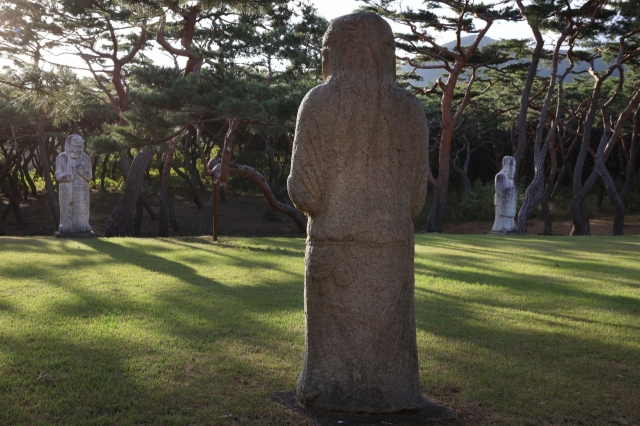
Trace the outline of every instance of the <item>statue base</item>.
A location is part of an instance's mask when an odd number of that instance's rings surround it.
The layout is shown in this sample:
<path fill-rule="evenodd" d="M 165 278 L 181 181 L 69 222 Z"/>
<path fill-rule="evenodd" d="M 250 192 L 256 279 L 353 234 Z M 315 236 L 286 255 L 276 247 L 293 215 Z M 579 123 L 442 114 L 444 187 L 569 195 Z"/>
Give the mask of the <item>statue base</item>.
<path fill-rule="evenodd" d="M 494 230 L 486 232 L 485 233 L 485 234 L 492 235 L 519 235 L 517 231 L 518 230 L 510 231 L 492 231 Z"/>
<path fill-rule="evenodd" d="M 63 238 L 78 239 L 97 238 L 97 234 L 93 231 L 85 232 L 66 232 L 56 231 L 54 234 L 56 238 Z"/>
<path fill-rule="evenodd" d="M 296 397 L 294 392 L 275 392 L 272 395 L 277 401 L 291 409 L 297 413 L 313 421 L 320 426 L 339 426 L 390 425 L 412 425 L 456 419 L 456 415 L 449 409 L 433 402 L 425 398 L 423 408 L 418 411 L 410 411 L 388 414 L 383 414 L 377 415 L 373 414 L 351 413 L 337 412 L 311 408 L 302 405 Z"/>

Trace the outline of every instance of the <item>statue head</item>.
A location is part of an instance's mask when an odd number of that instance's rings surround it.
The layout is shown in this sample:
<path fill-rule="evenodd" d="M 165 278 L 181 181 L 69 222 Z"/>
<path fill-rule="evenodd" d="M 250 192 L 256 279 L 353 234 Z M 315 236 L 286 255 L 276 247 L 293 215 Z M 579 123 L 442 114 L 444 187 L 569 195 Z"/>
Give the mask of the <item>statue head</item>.
<path fill-rule="evenodd" d="M 511 180 L 514 179 L 516 171 L 516 161 L 514 157 L 508 156 L 504 156 L 502 162 L 502 169 L 501 171 L 505 173 Z"/>
<path fill-rule="evenodd" d="M 75 160 L 79 159 L 84 151 L 84 140 L 81 136 L 76 134 L 72 134 L 67 137 L 65 143 L 65 152 L 71 159 Z"/>
<path fill-rule="evenodd" d="M 342 16 L 333 20 L 330 24 L 323 38 L 322 60 L 323 64 L 323 75 L 325 80 L 333 79 L 344 80 L 357 84 L 365 85 L 377 81 L 378 85 L 394 82 L 396 69 L 394 36 L 390 26 L 383 18 L 376 14 L 363 12 Z"/>

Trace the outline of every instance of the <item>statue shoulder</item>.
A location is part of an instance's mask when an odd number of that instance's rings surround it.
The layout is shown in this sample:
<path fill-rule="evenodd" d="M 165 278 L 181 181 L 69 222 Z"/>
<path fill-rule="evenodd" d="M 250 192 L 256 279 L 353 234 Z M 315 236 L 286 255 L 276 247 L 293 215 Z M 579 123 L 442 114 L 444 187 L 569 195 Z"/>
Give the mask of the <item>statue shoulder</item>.
<path fill-rule="evenodd" d="M 403 112 L 412 118 L 418 118 L 422 121 L 426 121 L 424 109 L 419 100 L 410 92 L 403 88 L 395 86 L 391 91 L 393 99 L 397 106 L 397 109 Z"/>
<path fill-rule="evenodd" d="M 332 99 L 332 95 L 336 91 L 326 83 L 315 87 L 308 92 L 303 99 L 298 109 L 297 122 L 297 126 L 307 124 L 311 121 L 314 121 L 318 118 L 322 118 L 323 115 L 335 112 L 334 111 L 334 103 Z"/>
<path fill-rule="evenodd" d="M 83 153 L 80 158 L 80 160 L 82 163 L 86 163 L 91 164 L 91 160 L 87 153 Z"/>
<path fill-rule="evenodd" d="M 56 164 L 61 164 L 65 163 L 69 161 L 69 159 L 68 155 L 64 152 L 63 152 L 57 156 L 56 160 Z"/>
<path fill-rule="evenodd" d="M 508 179 L 505 173 L 501 171 L 497 173 L 495 177 L 495 181 L 496 185 L 499 184 L 504 185 L 508 180 Z"/>
<path fill-rule="evenodd" d="M 324 83 L 313 88 L 306 94 L 302 101 L 300 105 L 300 109 L 313 108 L 323 105 L 331 96 L 334 91 L 329 83 Z"/>

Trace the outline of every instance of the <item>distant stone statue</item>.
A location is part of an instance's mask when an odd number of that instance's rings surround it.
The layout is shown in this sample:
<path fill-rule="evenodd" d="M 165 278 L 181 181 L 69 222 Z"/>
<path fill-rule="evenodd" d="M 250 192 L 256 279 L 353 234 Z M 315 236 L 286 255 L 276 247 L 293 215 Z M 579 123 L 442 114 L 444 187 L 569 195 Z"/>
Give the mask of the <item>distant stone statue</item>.
<path fill-rule="evenodd" d="M 323 70 L 325 83 L 311 90 L 303 100 L 298 113 L 288 191 L 296 207 L 308 215 L 308 236 L 305 261 L 305 295 L 306 341 L 304 363 L 296 391 L 298 399 L 307 406 L 336 411 L 372 413 L 388 413 L 422 408 L 423 402 L 419 380 L 414 305 L 414 231 L 412 221 L 423 209 L 427 188 L 428 126 L 423 109 L 416 98 L 395 84 L 395 43 L 391 28 L 381 17 L 370 13 L 358 13 L 337 18 L 330 25 L 323 39 Z"/>
<path fill-rule="evenodd" d="M 56 236 L 63 236 L 67 234 L 93 234 L 89 224 L 90 198 L 89 183 L 92 178 L 92 172 L 91 161 L 88 155 L 84 153 L 84 141 L 81 136 L 73 134 L 66 138 L 64 152 L 57 157 L 55 176 L 58 183 L 60 211 L 60 224 Z"/>
<path fill-rule="evenodd" d="M 514 178 L 516 170 L 516 159 L 510 156 L 504 156 L 502 163 L 502 168 L 495 178 L 495 195 L 494 199 L 495 211 L 495 221 L 491 232 L 504 233 L 515 232 L 517 228 L 515 222 L 517 199 L 517 189 L 514 183 Z"/>

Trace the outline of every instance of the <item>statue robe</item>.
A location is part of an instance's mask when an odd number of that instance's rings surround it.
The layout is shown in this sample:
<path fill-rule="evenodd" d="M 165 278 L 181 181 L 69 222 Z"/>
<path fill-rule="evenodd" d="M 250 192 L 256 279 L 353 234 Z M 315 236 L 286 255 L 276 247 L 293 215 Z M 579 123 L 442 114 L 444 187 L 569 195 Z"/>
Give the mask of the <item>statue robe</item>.
<path fill-rule="evenodd" d="M 87 154 L 83 153 L 78 160 L 74 160 L 69 157 L 67 153 L 63 152 L 56 160 L 56 168 L 55 177 L 58 182 L 59 194 L 60 216 L 60 221 L 59 232 L 91 232 L 91 227 L 89 224 L 90 202 L 90 196 L 89 183 L 92 178 L 91 160 Z"/>
<path fill-rule="evenodd" d="M 387 57 L 379 58 L 380 41 L 373 36 L 361 40 L 365 47 L 359 44 L 359 30 L 354 30 L 353 43 L 342 56 L 332 55 L 328 82 L 310 90 L 299 108 L 288 189 L 295 206 L 308 215 L 308 236 L 305 260 L 305 316 L 307 330 L 304 363 L 297 387 L 297 396 L 306 405 L 327 410 L 380 413 L 420 408 L 423 402 L 419 383 L 414 307 L 414 245 L 412 220 L 422 211 L 426 194 L 428 154 L 428 126 L 421 106 L 415 97 L 395 85 L 395 60 L 393 56 L 393 37 L 389 28 L 389 40 L 384 40 Z M 349 33 L 340 39 L 350 40 Z"/>
<path fill-rule="evenodd" d="M 508 177 L 505 173 L 501 171 L 495 176 L 495 194 L 494 198 L 495 212 L 495 219 L 492 231 L 504 233 L 517 231 L 515 221 L 517 202 L 517 190 L 513 180 Z"/>

